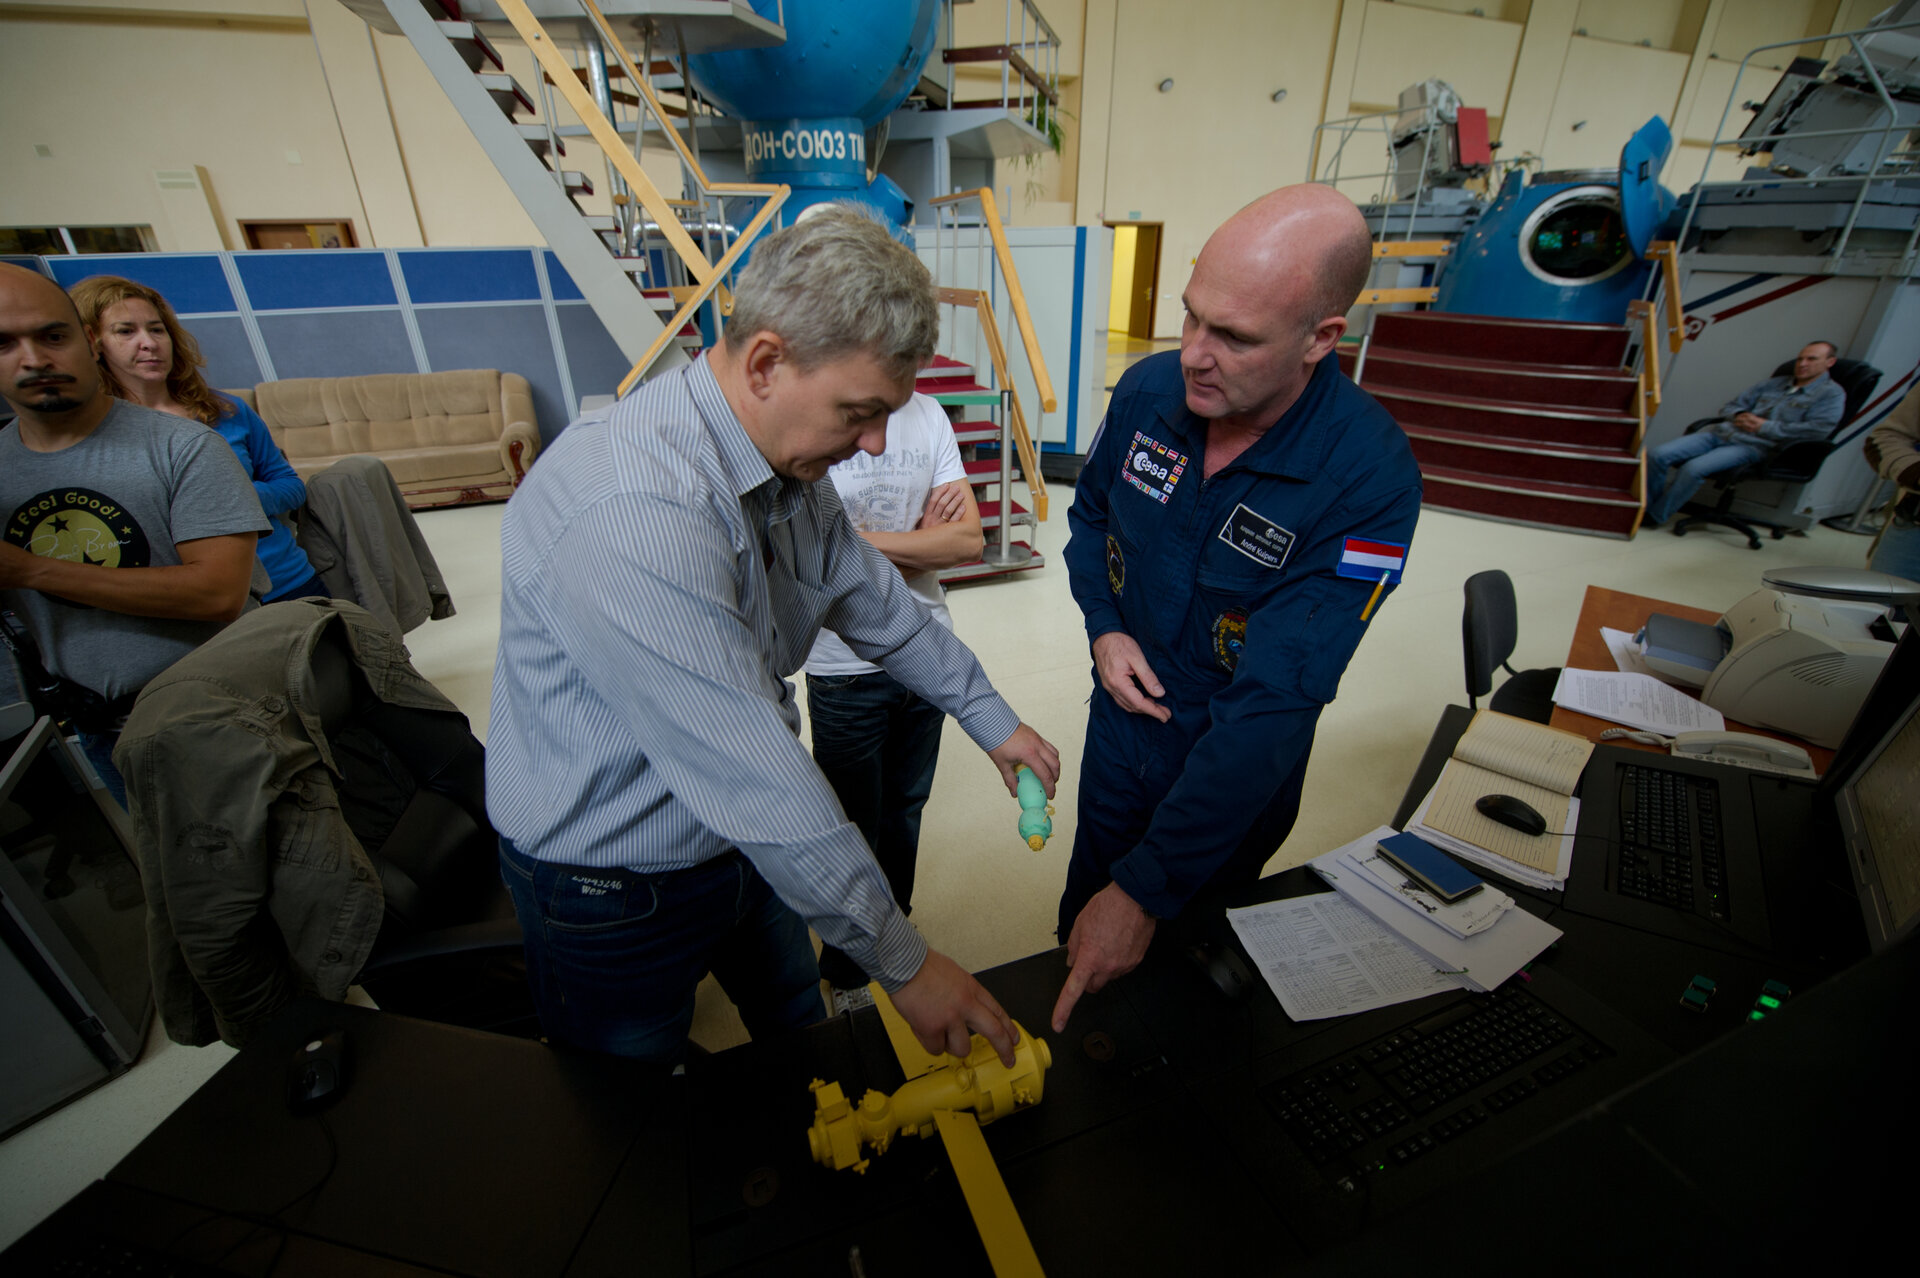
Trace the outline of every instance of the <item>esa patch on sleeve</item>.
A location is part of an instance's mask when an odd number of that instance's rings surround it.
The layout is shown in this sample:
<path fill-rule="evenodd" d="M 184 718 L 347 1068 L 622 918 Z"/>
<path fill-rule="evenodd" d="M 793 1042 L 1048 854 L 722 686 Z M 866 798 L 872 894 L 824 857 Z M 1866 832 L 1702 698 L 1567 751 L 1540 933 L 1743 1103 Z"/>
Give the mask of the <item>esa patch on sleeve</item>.
<path fill-rule="evenodd" d="M 1295 534 L 1250 510 L 1245 504 L 1238 504 L 1231 513 L 1219 533 L 1219 538 L 1242 554 L 1268 568 L 1277 569 L 1283 566 L 1295 541 Z"/>

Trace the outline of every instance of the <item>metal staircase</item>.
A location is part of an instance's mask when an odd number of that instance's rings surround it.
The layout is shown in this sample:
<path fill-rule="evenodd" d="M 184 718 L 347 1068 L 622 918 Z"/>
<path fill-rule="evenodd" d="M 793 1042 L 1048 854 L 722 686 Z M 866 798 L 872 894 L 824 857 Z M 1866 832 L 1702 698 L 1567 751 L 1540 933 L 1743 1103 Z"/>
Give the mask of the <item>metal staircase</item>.
<path fill-rule="evenodd" d="M 1006 343 L 995 315 L 996 299 L 1004 299 L 1032 380 L 1040 414 L 1058 409 L 1056 397 L 992 192 L 984 188 L 943 196 L 932 201 L 939 219 L 933 269 L 938 296 L 944 309 L 941 331 L 946 352 L 921 372 L 919 389 L 949 408 L 988 538 L 982 561 L 942 570 L 942 580 L 974 579 L 1042 567 L 1045 561 L 1035 547 L 1037 525 L 1047 517 L 1048 496 Z M 962 253 L 958 241 L 963 227 L 974 230 L 974 252 Z M 967 408 L 989 409 L 989 420 L 966 417 Z M 980 355 L 986 355 L 985 383 L 974 376 Z M 1026 541 L 1014 540 L 1019 525 L 1028 528 Z M 964 335 L 970 360 L 959 359 Z"/>
<path fill-rule="evenodd" d="M 648 73 L 642 73 L 596 0 L 536 0 L 544 19 L 524 0 L 343 0 L 372 25 L 406 36 L 632 367 L 618 389 L 623 394 L 651 370 L 683 363 L 702 341 L 698 319 L 704 306 L 711 333 L 719 335 L 731 300 L 723 285 L 745 248 L 769 222 L 789 193 L 786 186 L 712 182 L 673 120 L 697 109 L 691 100 L 677 112 L 664 105 L 654 84 L 653 23 L 645 23 Z M 621 6 L 664 21 L 682 52 L 779 42 L 784 33 L 741 4 L 662 0 Z M 605 156 L 613 214 L 588 215 L 577 201 L 595 189 L 588 175 L 562 168 L 568 137 L 591 137 Z M 641 167 L 642 146 L 650 139 L 671 145 L 682 172 L 685 199 L 668 198 Z M 507 35 L 525 42 L 543 73 L 532 95 L 507 71 L 491 40 Z M 760 203 L 744 227 L 727 223 L 724 202 L 744 196 Z M 560 124 L 554 98 L 563 100 L 580 123 Z M 610 82 L 617 75 L 631 91 L 615 95 Z M 623 22 L 632 29 L 637 15 L 623 12 Z"/>

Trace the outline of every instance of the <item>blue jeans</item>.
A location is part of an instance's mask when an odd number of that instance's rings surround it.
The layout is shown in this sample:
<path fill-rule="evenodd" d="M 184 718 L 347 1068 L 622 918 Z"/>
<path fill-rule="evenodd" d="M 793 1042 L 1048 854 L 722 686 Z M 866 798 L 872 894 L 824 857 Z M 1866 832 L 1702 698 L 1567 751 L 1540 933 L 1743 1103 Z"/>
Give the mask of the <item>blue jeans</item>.
<path fill-rule="evenodd" d="M 689 868 L 653 874 L 546 863 L 529 857 L 501 838 L 501 869 L 523 931 L 529 982 L 545 1035 L 575 1046 L 667 1065 L 684 1056 L 698 983 L 710 972 L 718 978 L 754 1038 L 812 1025 L 824 1015 L 818 971 L 806 925 L 773 891 L 749 861 L 737 850 Z"/>
<path fill-rule="evenodd" d="M 128 803 L 124 779 L 112 760 L 112 754 L 120 735 L 118 731 L 107 733 L 94 733 L 82 731 L 76 734 L 84 754 L 106 788 L 123 809 L 127 809 Z"/>
<path fill-rule="evenodd" d="M 1648 451 L 1646 519 L 1654 523 L 1664 523 L 1689 500 L 1707 478 L 1743 467 L 1763 457 L 1765 450 L 1750 445 L 1723 441 L 1707 429 L 1677 438 Z M 1668 468 L 1680 467 L 1670 486 L 1667 477 Z"/>
<path fill-rule="evenodd" d="M 1887 528 L 1876 549 L 1870 565 L 1872 570 L 1886 573 L 1909 580 L 1920 581 L 1920 524 L 1897 516 L 1890 516 L 1894 522 Z M 1920 608 L 1908 607 L 1906 613 L 1910 622 L 1920 621 Z"/>
<path fill-rule="evenodd" d="M 910 913 L 922 812 L 930 794 L 937 763 L 944 714 L 881 670 L 862 674 L 807 677 L 813 756 L 837 795 L 848 818 L 860 829 L 903 912 Z M 865 986 L 869 976 L 846 954 L 828 944 L 820 956 L 821 974 L 837 988 Z"/>

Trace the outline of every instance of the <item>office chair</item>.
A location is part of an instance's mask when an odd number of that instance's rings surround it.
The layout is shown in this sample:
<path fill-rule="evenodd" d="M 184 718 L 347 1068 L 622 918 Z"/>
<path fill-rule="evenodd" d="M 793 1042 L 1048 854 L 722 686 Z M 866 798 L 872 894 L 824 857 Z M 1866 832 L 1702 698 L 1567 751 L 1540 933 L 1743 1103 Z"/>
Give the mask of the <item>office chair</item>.
<path fill-rule="evenodd" d="M 317 717 L 339 775 L 316 787 L 294 774 L 282 799 L 297 802 L 331 848 L 356 840 L 376 870 L 383 900 L 378 934 L 354 980 L 383 1010 L 478 1029 L 533 1037 L 539 1031 L 525 972 L 521 932 L 499 873 L 496 835 L 486 817 L 483 748 L 459 713 L 389 703 L 376 696 L 348 648 L 344 620 L 335 619 L 324 629 L 309 658 L 306 706 Z M 266 938 L 285 925 L 273 908 L 272 878 L 249 916 L 191 920 L 198 949 L 194 962 L 216 967 L 228 953 L 236 965 L 274 954 L 290 969 L 293 949 Z M 248 689 L 244 671 L 257 666 L 257 652 L 239 655 L 260 630 L 241 619 L 185 659 L 222 672 L 227 691 L 275 706 L 286 680 Z M 251 758 L 208 762 L 200 773 L 213 796 L 224 787 L 275 784 Z M 278 1007 L 210 1007 L 243 1035 Z M 158 812 L 160 800 L 145 789 L 165 781 L 138 770 L 127 778 L 136 811 Z M 129 720 L 129 733 L 143 712 L 178 713 L 176 701 L 150 705 L 144 697 Z M 316 987 L 311 973 L 289 970 L 288 995 Z M 290 837 L 271 816 L 258 837 Z M 176 832 L 142 826 L 141 837 L 169 838 Z M 251 875 L 253 862 L 236 857 L 237 874 Z M 268 609 L 307 608 L 305 601 L 270 605 Z M 201 981 L 203 999 L 223 997 Z M 177 913 L 171 922 L 175 935 L 184 935 Z M 148 873 L 165 873 L 159 860 Z"/>
<path fill-rule="evenodd" d="M 462 717 L 389 704 L 373 695 L 335 628 L 315 648 L 311 666 L 324 729 L 344 774 L 340 790 L 342 816 L 374 861 L 384 896 L 384 918 L 373 950 L 357 981 L 380 1008 L 433 1021 L 526 1036 L 540 1033 L 525 973 L 521 930 L 498 869 L 498 841 L 485 812 L 484 750 Z"/>
<path fill-rule="evenodd" d="M 1489 695 L 1490 710 L 1541 723 L 1549 721 L 1553 707 L 1552 695 L 1561 668 L 1541 668 L 1517 671 L 1508 663 L 1517 641 L 1517 605 L 1511 580 L 1503 570 L 1488 570 L 1469 577 L 1464 586 L 1463 641 L 1469 707 L 1477 709 L 1477 697 Z M 1496 666 L 1506 669 L 1510 677 L 1496 691 L 1492 689 L 1492 674 Z"/>
<path fill-rule="evenodd" d="M 1769 481 L 1780 482 L 1797 489 L 1812 481 L 1829 454 L 1836 450 L 1838 434 L 1859 414 L 1884 374 L 1880 370 L 1857 360 L 1837 359 L 1829 374 L 1845 393 L 1846 403 L 1841 418 L 1825 440 L 1805 440 L 1789 443 L 1747 466 L 1718 476 L 1719 499 L 1713 510 L 1679 519 L 1672 527 L 1673 536 L 1682 536 L 1694 526 L 1720 525 L 1734 529 L 1746 535 L 1750 549 L 1759 550 L 1762 544 L 1754 525 L 1769 527 L 1773 540 L 1783 539 L 1789 527 L 1760 519 L 1743 518 L 1730 512 L 1741 483 Z M 1692 422 L 1683 433 L 1690 434 L 1725 419 L 1714 417 Z M 1789 361 L 1774 369 L 1773 377 L 1791 375 L 1795 362 Z"/>

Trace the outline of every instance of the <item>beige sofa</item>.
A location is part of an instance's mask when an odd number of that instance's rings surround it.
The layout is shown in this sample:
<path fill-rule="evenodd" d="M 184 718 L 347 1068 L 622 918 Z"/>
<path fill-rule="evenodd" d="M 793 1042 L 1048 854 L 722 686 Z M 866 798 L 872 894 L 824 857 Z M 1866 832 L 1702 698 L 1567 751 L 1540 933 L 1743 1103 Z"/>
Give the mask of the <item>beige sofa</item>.
<path fill-rule="evenodd" d="M 260 383 L 250 391 L 228 392 L 247 401 L 261 415 L 274 439 L 303 479 L 350 455 L 374 455 L 387 465 L 412 509 L 509 498 L 540 450 L 540 435 L 526 378 L 494 370 L 458 370 L 423 374 L 378 374 L 339 378 L 302 378 Z"/>

